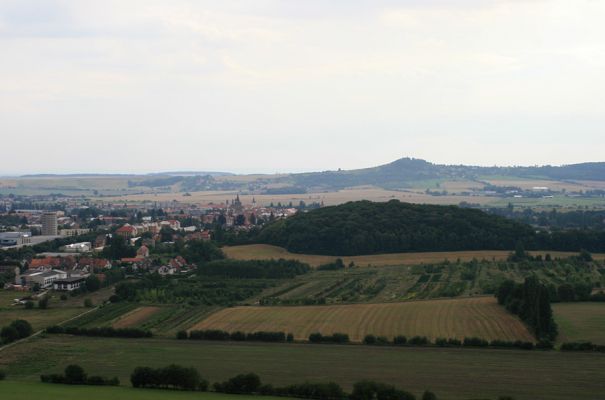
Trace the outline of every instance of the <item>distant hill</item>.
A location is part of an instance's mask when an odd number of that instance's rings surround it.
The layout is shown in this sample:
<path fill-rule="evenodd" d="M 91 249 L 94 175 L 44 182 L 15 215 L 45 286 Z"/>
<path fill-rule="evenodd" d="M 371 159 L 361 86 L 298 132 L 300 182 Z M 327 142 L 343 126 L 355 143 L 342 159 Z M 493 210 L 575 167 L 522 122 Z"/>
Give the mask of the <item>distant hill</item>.
<path fill-rule="evenodd" d="M 408 187 L 411 182 L 435 179 L 479 179 L 483 176 L 500 176 L 514 178 L 524 178 L 558 180 L 592 180 L 605 181 L 605 162 L 596 162 L 557 166 L 509 167 L 487 167 L 456 165 L 446 165 L 434 164 L 421 159 L 403 158 L 390 163 L 371 168 L 341 171 L 330 171 L 310 173 L 292 174 L 291 178 L 295 185 L 309 188 L 340 189 L 353 186 L 372 185 L 390 189 L 400 189 Z"/>
<path fill-rule="evenodd" d="M 284 247 L 291 252 L 330 255 L 349 255 L 425 251 L 442 251 L 514 249 L 518 240 L 530 241 L 535 233 L 530 226 L 477 210 L 460 208 L 455 206 L 442 206 L 410 204 L 393 200 L 386 203 L 375 203 L 367 201 L 350 202 L 341 205 L 322 208 L 305 213 L 299 213 L 287 219 L 274 222 L 263 229 L 257 238 L 260 242 Z"/>

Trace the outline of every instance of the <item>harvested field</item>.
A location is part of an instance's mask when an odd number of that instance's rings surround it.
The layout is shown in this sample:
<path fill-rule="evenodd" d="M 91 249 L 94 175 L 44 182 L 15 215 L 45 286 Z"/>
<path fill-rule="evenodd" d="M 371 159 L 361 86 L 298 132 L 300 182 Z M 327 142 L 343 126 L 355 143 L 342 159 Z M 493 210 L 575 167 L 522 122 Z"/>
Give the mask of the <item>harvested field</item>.
<path fill-rule="evenodd" d="M 148 319 L 162 309 L 159 307 L 155 307 L 150 306 L 146 307 L 140 307 L 122 316 L 111 325 L 115 328 L 128 328 L 137 326 Z"/>
<path fill-rule="evenodd" d="M 417 335 L 431 337 L 460 338 L 474 336 L 489 340 L 495 339 L 533 341 L 533 337 L 519 319 L 505 311 L 492 296 L 460 299 L 419 301 L 395 303 L 338 305 L 332 306 L 268 307 L 235 307 L 222 310 L 210 316 L 189 329 L 219 329 L 231 332 L 236 331 L 252 332 L 257 331 L 282 331 L 292 333 L 297 340 L 305 340 L 313 332 L 328 334 L 339 332 L 349 334 L 351 341 L 360 342 L 367 333 L 391 338 L 401 334 L 409 337 Z"/>
<path fill-rule="evenodd" d="M 490 260 L 505 260 L 511 251 L 493 250 L 479 251 L 439 252 L 405 253 L 398 253 L 341 257 L 346 264 L 353 262 L 359 266 L 383 266 L 410 265 L 439 263 L 445 260 L 454 261 L 458 259 L 462 261 L 469 261 L 475 258 L 479 260 L 483 259 Z M 312 266 L 316 266 L 333 262 L 337 257 L 331 256 L 292 253 L 281 247 L 262 244 L 247 245 L 226 247 L 222 248 L 227 257 L 235 259 L 269 259 L 273 258 L 296 259 L 307 263 Z M 565 258 L 578 253 L 549 251 L 552 257 Z M 601 260 L 605 259 L 605 254 L 593 254 L 593 258 Z M 543 251 L 538 251 L 531 254 L 547 254 Z"/>

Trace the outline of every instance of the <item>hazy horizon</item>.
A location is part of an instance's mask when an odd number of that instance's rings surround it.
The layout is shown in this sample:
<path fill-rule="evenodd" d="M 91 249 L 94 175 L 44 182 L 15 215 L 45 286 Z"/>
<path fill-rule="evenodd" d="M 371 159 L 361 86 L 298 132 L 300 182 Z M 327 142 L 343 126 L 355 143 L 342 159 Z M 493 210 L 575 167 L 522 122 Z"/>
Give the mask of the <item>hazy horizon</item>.
<path fill-rule="evenodd" d="M 4 145 L 0 175 L 87 173 L 143 173 L 169 171 L 220 171 L 238 173 L 281 173 L 363 168 L 385 164 L 406 155 L 439 164 L 496 165 L 559 165 L 602 160 L 605 93 L 605 2 L 549 0 L 463 0 L 454 2 L 442 0 L 358 0 L 338 2 L 280 0 L 238 1 L 177 1 L 0 0 L 0 139 Z"/>
<path fill-rule="evenodd" d="M 200 169 L 196 170 L 176 169 L 174 170 L 140 171 L 136 172 L 110 172 L 106 171 L 90 172 L 82 172 L 78 171 L 68 172 L 34 172 L 26 173 L 4 174 L 0 170 L 0 177 L 14 177 L 50 175 L 142 175 L 151 175 L 172 174 L 176 175 L 181 174 L 190 174 L 203 172 L 208 173 L 221 173 L 237 175 L 263 175 L 286 174 L 292 174 L 310 172 L 335 171 L 339 169 L 321 170 L 316 169 L 300 170 L 266 172 L 258 171 L 246 172 L 242 171 L 214 170 L 206 170 Z M 560 164 L 506 165 L 483 165 L 466 163 L 456 164 L 445 164 L 432 162 L 431 160 L 423 160 L 433 164 L 444 165 L 461 165 L 477 167 L 530 167 L 553 166 L 555 167 L 569 165 L 571 164 Z M 396 160 L 392 160 L 381 164 L 362 166 L 357 168 L 345 169 L 348 170 L 370 168 L 387 164 L 409 156 L 403 156 Z M 592 161 L 588 160 L 580 163 L 593 163 L 602 161 Z"/>

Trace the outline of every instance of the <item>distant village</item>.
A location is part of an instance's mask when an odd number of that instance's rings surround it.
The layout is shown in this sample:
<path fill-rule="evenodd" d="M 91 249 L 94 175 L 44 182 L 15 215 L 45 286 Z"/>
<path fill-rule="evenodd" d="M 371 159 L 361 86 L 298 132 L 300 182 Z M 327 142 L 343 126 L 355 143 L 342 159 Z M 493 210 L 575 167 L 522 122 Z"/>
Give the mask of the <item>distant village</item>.
<path fill-rule="evenodd" d="M 0 275 L 4 276 L 4 288 L 19 291 L 30 291 L 38 293 L 50 290 L 72 292 L 80 290 L 92 277 L 102 283 L 107 279 L 110 271 L 120 271 L 121 277 L 147 273 L 156 273 L 163 276 L 185 273 L 195 268 L 195 264 L 181 255 L 168 251 L 159 251 L 159 247 L 177 243 L 208 242 L 216 236 L 243 234 L 272 220 L 286 218 L 308 208 L 305 203 L 259 206 L 253 198 L 251 204 L 243 204 L 237 195 L 221 204 L 194 205 L 176 202 L 143 204 L 127 204 L 116 202 L 106 202 L 91 204 L 84 200 L 69 198 L 50 199 L 44 196 L 38 198 L 6 197 L 0 199 L 0 245 L 9 255 L 0 260 Z M 315 208 L 321 205 L 315 204 L 309 207 Z"/>

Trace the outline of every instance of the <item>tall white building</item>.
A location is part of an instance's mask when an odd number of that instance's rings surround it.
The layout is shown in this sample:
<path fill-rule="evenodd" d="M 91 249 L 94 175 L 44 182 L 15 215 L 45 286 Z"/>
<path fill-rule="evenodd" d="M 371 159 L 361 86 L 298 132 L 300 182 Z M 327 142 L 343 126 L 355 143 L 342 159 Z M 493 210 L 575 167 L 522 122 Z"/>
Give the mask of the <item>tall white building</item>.
<path fill-rule="evenodd" d="M 58 234 L 57 214 L 54 212 L 44 212 L 41 219 L 42 229 L 42 235 L 53 236 L 59 235 Z"/>

